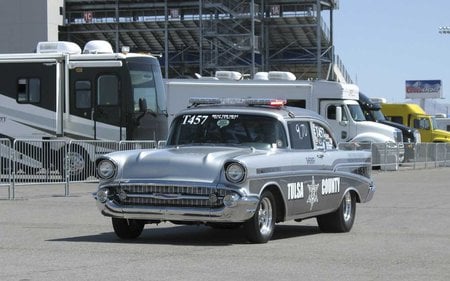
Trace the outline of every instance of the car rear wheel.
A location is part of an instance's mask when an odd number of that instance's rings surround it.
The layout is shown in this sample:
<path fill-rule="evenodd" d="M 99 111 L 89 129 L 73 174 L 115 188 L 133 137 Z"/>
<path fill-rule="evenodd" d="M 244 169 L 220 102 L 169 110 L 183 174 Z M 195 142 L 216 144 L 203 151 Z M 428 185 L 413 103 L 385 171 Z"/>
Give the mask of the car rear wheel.
<path fill-rule="evenodd" d="M 142 232 L 145 225 L 145 223 L 139 220 L 130 219 L 112 218 L 112 223 L 114 231 L 119 238 L 124 239 L 134 239 L 140 236 Z"/>
<path fill-rule="evenodd" d="M 320 229 L 324 232 L 346 232 L 350 231 L 353 225 L 355 219 L 356 207 L 356 199 L 355 194 L 351 192 L 347 192 L 344 197 L 338 209 L 331 213 L 323 215 L 317 217 L 317 221 Z"/>
<path fill-rule="evenodd" d="M 265 243 L 269 241 L 273 234 L 275 225 L 276 213 L 276 206 L 275 199 L 273 195 L 270 191 L 263 192 L 254 216 L 248 221 L 244 225 L 245 232 L 248 240 L 254 243 Z"/>

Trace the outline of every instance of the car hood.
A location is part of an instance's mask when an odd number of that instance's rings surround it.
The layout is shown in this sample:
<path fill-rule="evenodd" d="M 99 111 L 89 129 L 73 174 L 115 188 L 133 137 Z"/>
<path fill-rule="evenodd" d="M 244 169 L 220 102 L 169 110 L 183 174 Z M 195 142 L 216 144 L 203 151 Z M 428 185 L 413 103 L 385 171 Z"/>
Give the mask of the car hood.
<path fill-rule="evenodd" d="M 218 180 L 224 164 L 226 161 L 247 155 L 256 153 L 254 149 L 249 148 L 221 147 L 208 147 L 200 146 L 198 147 L 178 147 L 154 150 L 139 150 L 119 152 L 110 154 L 109 157 L 119 164 L 118 177 L 123 181 L 157 180 L 172 181 L 186 181 L 212 183 Z"/>

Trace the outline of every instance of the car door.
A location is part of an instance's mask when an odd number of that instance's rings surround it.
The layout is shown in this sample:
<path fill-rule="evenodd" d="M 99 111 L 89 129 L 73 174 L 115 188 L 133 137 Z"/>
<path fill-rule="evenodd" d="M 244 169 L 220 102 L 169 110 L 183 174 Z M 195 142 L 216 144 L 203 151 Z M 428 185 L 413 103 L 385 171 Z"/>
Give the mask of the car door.
<path fill-rule="evenodd" d="M 304 121 L 292 121 L 288 123 L 288 127 L 292 152 L 295 156 L 302 167 L 301 171 L 297 176 L 286 178 L 286 187 L 288 214 L 293 216 L 310 212 L 315 211 L 320 198 L 320 189 L 322 180 L 330 178 L 328 175 L 332 174 L 334 159 L 334 152 L 336 148 L 335 142 L 331 136 L 331 132 L 320 123 Z"/>

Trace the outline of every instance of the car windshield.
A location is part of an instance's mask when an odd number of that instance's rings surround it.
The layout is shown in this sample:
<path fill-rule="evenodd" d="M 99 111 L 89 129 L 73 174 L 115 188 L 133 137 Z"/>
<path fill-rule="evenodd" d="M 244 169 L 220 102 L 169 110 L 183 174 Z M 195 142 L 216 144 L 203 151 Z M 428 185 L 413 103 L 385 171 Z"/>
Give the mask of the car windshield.
<path fill-rule="evenodd" d="M 287 140 L 285 131 L 281 122 L 274 118 L 264 116 L 237 114 L 229 114 L 219 113 L 217 114 L 187 114 L 179 116 L 174 120 L 172 129 L 168 141 L 168 145 L 203 144 L 225 144 L 250 146 L 261 149 L 278 148 L 282 148 L 287 146 Z"/>

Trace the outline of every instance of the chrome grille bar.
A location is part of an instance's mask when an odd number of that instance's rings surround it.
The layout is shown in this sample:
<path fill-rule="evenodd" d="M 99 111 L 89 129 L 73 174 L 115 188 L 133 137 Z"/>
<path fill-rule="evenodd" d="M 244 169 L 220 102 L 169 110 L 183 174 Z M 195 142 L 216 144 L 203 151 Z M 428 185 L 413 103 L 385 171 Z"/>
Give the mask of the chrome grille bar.
<path fill-rule="evenodd" d="M 189 207 L 212 208 L 223 207 L 223 198 L 227 193 L 225 190 L 212 187 L 204 186 L 165 185 L 134 185 L 133 184 L 116 187 L 116 192 L 124 192 L 126 195 L 125 199 L 120 200 L 118 195 L 115 200 L 122 204 L 127 205 L 141 205 L 167 207 Z"/>

